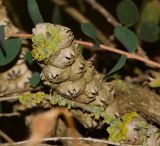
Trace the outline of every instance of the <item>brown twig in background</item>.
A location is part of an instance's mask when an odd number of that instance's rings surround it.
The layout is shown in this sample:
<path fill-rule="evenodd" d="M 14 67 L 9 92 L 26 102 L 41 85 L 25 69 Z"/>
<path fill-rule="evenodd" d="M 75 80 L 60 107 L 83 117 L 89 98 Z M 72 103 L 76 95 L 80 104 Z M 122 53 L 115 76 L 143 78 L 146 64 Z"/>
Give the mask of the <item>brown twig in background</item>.
<path fill-rule="evenodd" d="M 100 49 L 109 51 L 117 54 L 124 55 L 128 58 L 131 59 L 137 60 L 147 64 L 151 66 L 149 67 L 156 68 L 160 68 L 160 64 L 154 61 L 150 60 L 146 58 L 144 58 L 135 54 L 130 53 L 114 48 L 101 44 L 100 45 Z M 75 42 L 79 44 L 87 47 L 92 48 L 94 47 L 94 44 L 89 42 L 76 40 Z M 20 35 L 19 33 L 18 36 L 19 37 L 25 38 L 24 37 L 28 38 L 32 36 L 31 34 L 24 34 L 26 35 L 22 34 Z M 14 37 L 13 36 L 17 37 L 17 34 L 7 34 L 5 35 L 10 36 Z"/>
<path fill-rule="evenodd" d="M 145 63 L 149 65 L 154 68 L 160 68 L 160 64 L 151 60 L 144 58 L 135 54 L 132 54 L 118 49 L 107 46 L 101 44 L 100 47 L 100 49 L 105 50 L 116 53 L 117 54 L 125 55 L 126 57 L 130 59 L 134 59 Z M 88 47 L 94 47 L 94 44 L 89 42 L 76 40 L 75 42 L 81 45 Z"/>
<path fill-rule="evenodd" d="M 2 137 L 5 141 L 6 139 L 6 142 L 13 144 L 14 142 L 9 136 L 0 129 L 0 137 Z"/>
<path fill-rule="evenodd" d="M 107 21 L 113 25 L 114 26 L 120 25 L 120 23 L 109 13 L 111 12 L 109 12 L 101 5 L 95 0 L 84 0 L 88 3 L 95 9 L 105 17 Z"/>
<path fill-rule="evenodd" d="M 28 39 L 26 38 L 31 38 L 33 36 L 31 34 L 21 33 L 20 34 L 18 33 L 15 34 L 9 33 L 10 34 L 6 33 L 6 36 L 11 37 L 16 37 L 23 38 Z"/>
<path fill-rule="evenodd" d="M 79 142 L 79 140 L 75 139 L 78 137 L 78 133 L 76 129 L 72 115 L 72 113 L 65 108 L 60 108 L 56 107 L 58 108 L 53 108 L 50 110 L 37 115 L 33 117 L 33 119 L 31 123 L 31 135 L 29 141 L 28 141 L 26 146 L 32 145 L 36 145 L 40 144 L 44 137 L 51 134 L 56 128 L 56 124 L 59 117 L 61 114 L 65 118 L 68 128 L 70 128 L 70 135 L 75 138 L 73 138 L 73 142 L 75 146 L 81 146 Z"/>
<path fill-rule="evenodd" d="M 76 9 L 68 5 L 67 6 L 67 1 L 61 0 L 52 0 L 56 5 L 61 6 L 62 6 L 65 12 L 67 13 L 77 21 L 80 23 L 86 23 L 84 22 L 92 23 L 90 20 L 83 15 Z M 97 37 L 101 42 L 105 44 L 107 41 L 108 43 L 108 40 L 104 33 L 96 27 L 97 33 Z"/>
<path fill-rule="evenodd" d="M 2 96 L 3 97 L 8 97 L 9 95 L 13 95 L 15 93 L 22 93 L 27 92 L 31 91 L 29 92 L 36 91 L 40 91 L 41 89 L 41 87 L 37 87 L 39 88 L 31 88 L 19 89 L 11 91 L 5 92 L 0 93 L 0 100 Z"/>
<path fill-rule="evenodd" d="M 102 143 L 118 146 L 132 146 L 129 144 L 122 144 L 118 143 L 105 140 L 93 138 L 87 137 L 89 138 L 80 137 L 74 138 L 76 137 L 53 137 L 49 138 L 45 138 L 44 137 L 43 142 L 47 142 L 56 141 L 54 142 L 61 140 L 75 140 L 73 139 L 77 140 L 86 141 L 96 143 Z M 17 142 L 11 145 L 3 144 L 1 145 L 4 146 L 12 146 L 21 145 L 26 143 L 29 141 L 19 141 L 21 142 Z M 143 146 L 141 145 L 131 145 L 134 146 Z"/>
<path fill-rule="evenodd" d="M 100 4 L 95 0 L 84 0 L 87 2 L 95 9 L 100 13 L 101 13 L 102 17 L 103 15 L 104 17 L 108 22 L 114 26 L 121 25 L 113 16 L 111 13 Z M 139 46 L 138 46 L 137 50 L 137 54 L 141 56 L 146 58 L 147 60 L 148 58 L 148 57 L 143 49 Z"/>
<path fill-rule="evenodd" d="M 20 113 L 14 112 L 12 113 L 2 113 L 1 112 L 0 117 L 9 117 L 16 116 L 20 116 Z"/>
<path fill-rule="evenodd" d="M 17 100 L 18 100 L 18 97 L 16 96 L 12 96 L 10 97 L 2 97 L 0 98 L 0 102 L 6 101 Z"/>

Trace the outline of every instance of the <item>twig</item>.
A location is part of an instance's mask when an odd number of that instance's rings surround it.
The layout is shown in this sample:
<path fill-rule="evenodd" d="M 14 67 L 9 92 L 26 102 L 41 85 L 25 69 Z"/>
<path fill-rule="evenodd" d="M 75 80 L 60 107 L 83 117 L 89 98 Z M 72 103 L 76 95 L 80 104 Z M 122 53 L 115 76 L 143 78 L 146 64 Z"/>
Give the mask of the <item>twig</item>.
<path fill-rule="evenodd" d="M 45 138 L 44 137 L 43 142 L 55 141 L 64 140 L 78 140 L 87 141 L 95 143 L 102 143 L 109 144 L 117 146 L 122 146 L 120 145 L 126 146 L 129 144 L 122 144 L 118 143 L 105 140 L 104 140 L 93 138 L 87 137 L 89 138 L 77 137 L 79 138 L 69 137 L 54 137 L 52 138 Z M 17 142 L 11 145 L 18 145 L 27 143 L 28 141 L 27 140 L 25 141 Z M 142 146 L 140 145 L 132 145 L 135 146 Z"/>
<path fill-rule="evenodd" d="M 149 65 L 154 68 L 160 68 L 160 64 L 151 60 L 144 58 L 135 54 L 132 54 L 118 49 L 107 46 L 101 44 L 100 47 L 101 49 L 116 53 L 117 54 L 125 55 L 126 57 L 130 59 L 134 59 L 145 63 Z M 91 43 L 89 42 L 76 40 L 75 42 L 81 45 L 89 47 L 94 47 L 93 43 Z"/>
<path fill-rule="evenodd" d="M 20 116 L 20 113 L 15 112 L 13 113 L 2 113 L 1 112 L 0 117 L 7 117 L 16 116 Z"/>
<path fill-rule="evenodd" d="M 95 0 L 84 0 L 87 2 L 95 9 L 103 15 L 109 23 L 110 23 L 114 26 L 115 26 L 119 25 L 118 21 L 109 13 L 111 12 L 109 12 L 101 5 Z"/>
<path fill-rule="evenodd" d="M 14 143 L 14 141 L 6 134 L 0 129 L 0 136 L 8 142 L 10 143 Z"/>
<path fill-rule="evenodd" d="M 18 97 L 16 96 L 12 96 L 10 97 L 2 97 L 0 98 L 0 102 L 6 101 L 17 100 L 18 100 Z"/>
<path fill-rule="evenodd" d="M 150 67 L 156 68 L 160 68 L 160 64 L 154 61 L 150 60 L 146 58 L 144 58 L 138 55 L 129 53 L 118 49 L 114 48 L 101 44 L 100 45 L 100 49 L 105 50 L 116 53 L 116 54 L 125 55 L 127 58 L 137 60 L 145 63 L 149 65 L 150 65 Z M 87 42 L 88 41 L 83 41 L 75 40 L 76 43 L 90 48 L 94 47 L 93 43 Z M 26 37 L 28 38 L 32 36 L 31 34 L 24 34 L 26 35 L 22 34 L 20 35 L 19 33 L 18 36 L 21 37 Z M 17 35 L 18 34 L 5 34 L 8 36 L 13 36 L 17 37 Z"/>
<path fill-rule="evenodd" d="M 10 37 L 14 37 L 25 38 L 25 39 L 33 37 L 32 36 L 32 34 L 27 34 L 23 33 L 25 34 L 21 33 L 22 34 L 15 33 L 17 34 L 11 33 L 6 33 L 6 36 Z"/>
<path fill-rule="evenodd" d="M 67 2 L 62 0 L 52 0 L 56 5 L 63 6 L 64 11 L 67 13 L 77 21 L 81 23 L 87 22 L 92 23 L 91 21 L 79 12 L 79 11 L 72 7 L 68 5 L 67 6 Z M 105 43 L 109 41 L 108 40 L 107 38 L 103 32 L 97 28 L 96 27 L 97 33 L 97 37 L 101 42 L 105 44 Z"/>
<path fill-rule="evenodd" d="M 27 92 L 31 91 L 29 92 L 36 91 L 40 91 L 41 89 L 41 87 L 37 87 L 39 88 L 31 88 L 19 89 L 11 91 L 6 92 L 2 93 L 4 92 L 0 93 L 0 100 L 1 98 L 1 97 L 5 97 L 6 95 L 6 97 L 15 93 L 22 93 Z"/>

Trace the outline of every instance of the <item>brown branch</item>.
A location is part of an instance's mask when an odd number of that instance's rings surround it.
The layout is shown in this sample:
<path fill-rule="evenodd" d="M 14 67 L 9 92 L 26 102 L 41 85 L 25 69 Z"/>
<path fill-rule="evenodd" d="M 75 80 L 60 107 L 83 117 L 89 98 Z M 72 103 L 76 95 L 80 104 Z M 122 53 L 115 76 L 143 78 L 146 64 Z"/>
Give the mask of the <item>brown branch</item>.
<path fill-rule="evenodd" d="M 12 144 L 15 142 L 5 133 L 1 130 L 0 131 L 0 135 L 3 139 Z"/>
<path fill-rule="evenodd" d="M 120 23 L 118 23 L 118 21 L 109 13 L 111 12 L 109 12 L 101 5 L 95 0 L 84 0 L 87 2 L 95 9 L 105 17 L 107 21 L 113 25 L 114 26 L 120 25 Z"/>
<path fill-rule="evenodd" d="M 28 34 L 24 33 L 25 34 L 21 33 L 20 34 L 18 33 L 6 33 L 5 35 L 8 37 L 12 37 L 25 38 L 25 39 L 33 37 L 32 36 L 32 34 Z"/>
<path fill-rule="evenodd" d="M 18 97 L 16 96 L 12 96 L 10 97 L 2 97 L 0 98 L 0 102 L 6 101 L 17 100 L 18 100 Z"/>
<path fill-rule="evenodd" d="M 109 144 L 117 146 L 132 146 L 128 144 L 122 144 L 118 143 L 105 140 L 104 140 L 93 138 L 87 137 L 89 138 L 80 137 L 74 138 L 76 137 L 52 137 L 54 138 L 50 137 L 52 138 L 45 138 L 44 137 L 43 142 L 47 142 L 56 141 L 54 142 L 61 140 L 75 140 L 73 139 L 77 140 L 86 141 L 96 143 L 102 143 Z M 1 146 L 12 146 L 21 145 L 26 143 L 29 141 L 19 141 L 21 142 L 17 142 L 12 145 L 5 145 L 5 144 Z M 143 146 L 141 145 L 131 145 L 134 146 Z"/>
<path fill-rule="evenodd" d="M 138 55 L 129 53 L 118 49 L 114 48 L 101 44 L 100 45 L 100 49 L 109 51 L 117 54 L 124 55 L 129 59 L 132 59 L 140 61 L 149 65 L 150 65 L 150 67 L 156 68 L 160 68 L 160 64 L 156 62 L 146 58 L 144 58 Z M 94 46 L 94 44 L 86 41 L 82 41 L 76 40 L 75 42 L 78 44 L 91 48 L 95 47 Z M 19 35 L 15 34 L 6 34 L 6 36 L 19 37 L 26 38 L 24 37 L 29 38 L 33 35 L 29 34 L 17 34 Z"/>
<path fill-rule="evenodd" d="M 14 112 L 12 113 L 2 113 L 1 112 L 0 117 L 9 117 L 16 116 L 20 116 L 20 113 Z"/>
<path fill-rule="evenodd" d="M 160 68 L 160 64 L 151 60 L 144 58 L 135 54 L 132 54 L 118 49 L 107 46 L 101 44 L 100 47 L 100 49 L 105 50 L 116 53 L 117 54 L 124 55 L 128 58 L 130 59 L 134 59 L 145 63 L 149 65 L 154 68 Z M 76 40 L 75 42 L 79 44 L 87 47 L 92 47 L 90 48 L 94 47 L 94 44 L 89 42 Z"/>

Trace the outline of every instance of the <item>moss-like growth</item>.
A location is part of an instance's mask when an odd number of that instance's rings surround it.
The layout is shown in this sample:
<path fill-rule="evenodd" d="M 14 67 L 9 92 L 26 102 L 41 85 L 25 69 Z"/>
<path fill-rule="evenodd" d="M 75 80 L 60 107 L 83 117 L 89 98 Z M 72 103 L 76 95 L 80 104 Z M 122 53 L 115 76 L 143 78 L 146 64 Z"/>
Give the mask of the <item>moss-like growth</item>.
<path fill-rule="evenodd" d="M 62 36 L 58 27 L 53 27 L 52 24 L 47 24 L 46 27 L 46 31 L 45 33 L 41 33 L 37 34 L 32 37 L 33 46 L 32 55 L 34 59 L 38 61 L 42 61 L 46 59 L 47 55 L 48 57 L 52 52 L 59 51 L 59 47 L 58 46 L 59 42 L 63 40 L 63 36 Z"/>
<path fill-rule="evenodd" d="M 26 106 L 34 104 L 37 104 L 44 100 L 45 94 L 46 93 L 40 92 L 36 93 L 28 93 L 24 94 L 19 97 L 19 101 L 22 105 Z"/>
<path fill-rule="evenodd" d="M 129 124 L 133 119 L 134 118 L 138 117 L 138 114 L 135 112 L 130 112 L 132 113 L 128 113 L 123 116 L 122 119 L 116 119 L 111 122 L 110 126 L 107 130 L 109 133 L 109 140 L 117 142 L 119 142 L 127 140 L 127 138 L 128 128 L 127 128 Z"/>

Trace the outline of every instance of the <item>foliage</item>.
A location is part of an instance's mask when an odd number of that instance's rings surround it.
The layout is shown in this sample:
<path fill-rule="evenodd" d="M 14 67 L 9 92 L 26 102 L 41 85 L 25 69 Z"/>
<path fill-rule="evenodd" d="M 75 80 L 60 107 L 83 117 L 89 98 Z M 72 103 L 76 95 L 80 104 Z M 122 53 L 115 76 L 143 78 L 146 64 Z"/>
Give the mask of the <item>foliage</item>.
<path fill-rule="evenodd" d="M 40 73 L 38 72 L 33 72 L 32 77 L 30 81 L 30 82 L 32 86 L 32 87 L 36 87 L 40 82 L 41 81 L 40 77 Z"/>
<path fill-rule="evenodd" d="M 159 29 L 160 15 L 160 1 L 156 0 L 151 0 L 153 1 L 148 1 L 144 4 L 141 14 L 139 29 L 139 33 L 140 39 L 146 42 L 151 43 L 152 43 L 158 40 L 159 39 L 160 27 Z"/>
<path fill-rule="evenodd" d="M 53 90 L 50 95 L 43 93 L 45 92 L 30 93 L 22 94 L 19 98 L 20 103 L 25 106 L 31 106 L 46 101 L 53 106 L 59 106 L 66 107 L 71 110 L 82 110 L 82 113 L 87 113 L 96 122 L 101 120 L 108 125 L 107 131 L 109 135 L 109 140 L 116 142 L 122 142 L 127 141 L 128 126 L 134 118 L 139 118 L 139 116 L 136 112 L 126 113 L 123 117 L 110 116 L 106 111 L 107 106 L 109 106 L 114 99 L 114 92 L 112 95 L 112 88 L 111 84 L 107 83 L 103 80 L 103 75 L 94 70 L 94 68 L 90 61 L 85 61 L 78 49 L 80 49 L 79 45 L 75 43 L 73 34 L 69 28 L 57 25 L 53 25 L 49 23 L 43 23 L 43 19 L 38 7 L 36 0 L 27 0 L 28 10 L 34 24 L 38 26 L 40 31 L 37 31 L 37 27 L 33 29 L 32 44 L 33 48 L 32 52 L 28 51 L 25 55 L 25 60 L 30 68 L 33 64 L 34 60 L 37 61 L 42 68 L 41 77 L 39 71 L 32 71 L 32 77 L 30 78 L 30 82 L 33 89 L 39 85 L 42 78 L 44 84 L 48 86 Z M 117 7 L 117 15 L 120 22 L 117 22 L 118 25 L 114 25 L 113 32 L 114 37 L 111 41 L 111 45 L 116 46 L 118 40 L 130 54 L 136 53 L 138 46 L 145 42 L 152 43 L 159 40 L 160 2 L 157 0 L 147 1 L 140 12 L 133 0 L 121 0 Z M 0 66 L 5 66 L 14 61 L 19 54 L 21 45 L 21 39 L 15 38 L 5 40 L 4 27 L 0 25 Z M 81 23 L 82 32 L 91 39 L 96 48 L 100 48 L 100 44 L 98 38 L 97 29 L 93 24 L 87 23 Z M 127 56 L 121 55 L 118 61 L 108 73 L 108 76 L 116 72 L 126 65 Z M 144 145 L 150 135 L 148 132 L 148 125 L 144 122 L 140 122 L 138 129 L 142 134 L 142 141 Z M 55 6 L 54 13 L 54 18 L 56 23 L 61 23 L 61 10 L 59 6 Z M 150 83 L 150 87 L 160 87 L 159 77 Z M 126 94 L 128 92 L 120 81 L 119 84 Z M 65 81 L 60 80 L 63 76 Z M 78 97 L 82 98 L 79 103 Z M 47 24 L 45 28 L 43 24 Z M 154 17 L 150 17 L 153 15 L 154 13 Z M 112 61 L 108 62 L 112 64 Z M 57 66 L 62 65 L 64 66 Z"/>
<path fill-rule="evenodd" d="M 134 25 L 137 21 L 139 16 L 139 12 L 137 7 L 135 3 L 131 0 L 121 0 L 118 5 L 117 8 L 117 15 L 121 23 L 127 25 L 125 26 L 130 26 Z"/>
<path fill-rule="evenodd" d="M 25 59 L 27 62 L 28 63 L 31 65 L 32 63 L 33 65 L 34 60 L 33 62 L 33 58 L 32 55 L 30 51 L 28 51 L 25 55 Z"/>
<path fill-rule="evenodd" d="M 93 40 L 93 42 L 96 48 L 99 48 L 100 46 L 100 45 L 97 39 L 96 40 L 97 36 L 97 32 L 96 29 L 92 24 L 88 23 L 82 23 L 81 26 L 82 32 Z"/>
<path fill-rule="evenodd" d="M 134 33 L 127 28 L 122 26 L 116 26 L 114 30 L 114 34 L 117 39 L 123 44 L 128 51 L 132 53 L 135 52 L 136 48 L 137 50 L 138 45 L 138 41 L 136 36 L 135 33 Z"/>
<path fill-rule="evenodd" d="M 20 51 L 21 45 L 21 39 L 17 38 L 10 39 L 6 40 L 4 38 L 4 27 L 2 26 L 0 26 L 0 39 L 1 37 L 0 42 L 1 40 L 0 45 L 1 43 L 0 50 L 0 66 L 4 66 L 10 63 L 16 58 Z"/>
<path fill-rule="evenodd" d="M 115 65 L 107 74 L 108 75 L 112 75 L 110 74 L 114 73 L 120 69 L 125 65 L 126 61 L 126 59 L 127 59 L 125 55 L 122 55 L 118 61 Z"/>
<path fill-rule="evenodd" d="M 35 25 L 39 23 L 42 23 L 43 21 L 43 19 L 39 10 L 36 0 L 27 0 L 27 5 L 28 11 L 31 17 L 34 24 Z"/>

